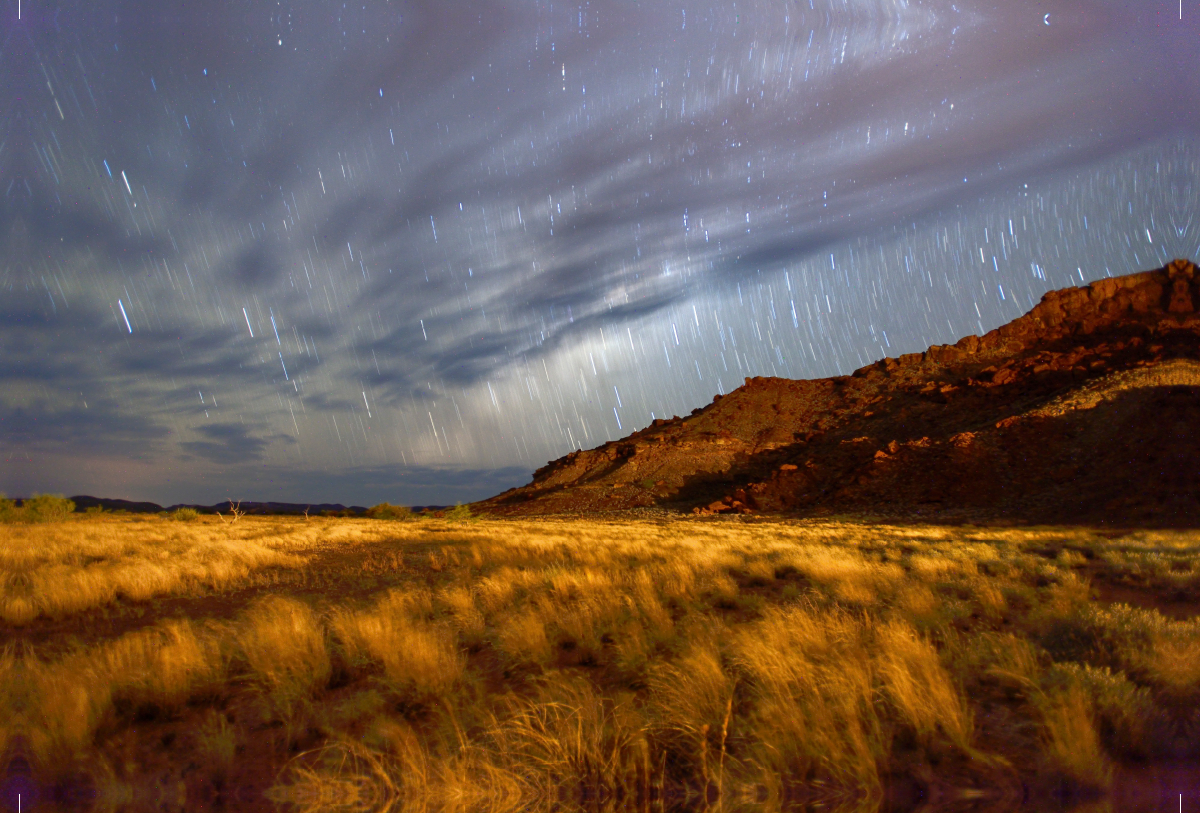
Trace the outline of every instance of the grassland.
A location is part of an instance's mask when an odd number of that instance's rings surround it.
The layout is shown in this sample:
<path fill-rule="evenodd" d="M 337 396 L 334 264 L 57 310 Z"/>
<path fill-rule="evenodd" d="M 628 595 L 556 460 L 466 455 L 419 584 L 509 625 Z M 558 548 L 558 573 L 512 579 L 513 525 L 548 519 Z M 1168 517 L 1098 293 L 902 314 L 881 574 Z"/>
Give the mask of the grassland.
<path fill-rule="evenodd" d="M 1197 533 L 873 524 L 854 520 L 793 522 L 723 519 L 485 521 L 243 518 L 236 522 L 99 516 L 27 525 L 0 525 L 0 736 L 9 769 L 45 810 L 324 810 L 463 811 L 780 809 L 817 803 L 843 810 L 916 809 L 923 804 L 1006 810 L 1026 799 L 1111 808 L 1122 777 L 1200 757 L 1200 574 Z"/>

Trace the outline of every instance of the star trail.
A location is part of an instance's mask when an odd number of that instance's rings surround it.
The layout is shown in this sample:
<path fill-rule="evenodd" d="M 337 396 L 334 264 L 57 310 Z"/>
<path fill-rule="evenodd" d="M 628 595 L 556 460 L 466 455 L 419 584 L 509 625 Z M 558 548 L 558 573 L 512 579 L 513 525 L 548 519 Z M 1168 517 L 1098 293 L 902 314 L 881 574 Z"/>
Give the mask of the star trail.
<path fill-rule="evenodd" d="M 442 3 L 433 1 L 61 3 L 4 4 L 0 73 L 0 489 L 18 497 L 41 490 L 171 502 L 234 499 L 442 504 L 481 498 L 526 481 L 546 460 L 621 437 L 657 419 L 686 414 L 753 376 L 824 377 L 991 329 L 1026 312 L 1046 291 L 1200 256 L 1198 105 L 1200 11 L 1154 2 L 834 0 L 704 3 L 631 0 Z"/>

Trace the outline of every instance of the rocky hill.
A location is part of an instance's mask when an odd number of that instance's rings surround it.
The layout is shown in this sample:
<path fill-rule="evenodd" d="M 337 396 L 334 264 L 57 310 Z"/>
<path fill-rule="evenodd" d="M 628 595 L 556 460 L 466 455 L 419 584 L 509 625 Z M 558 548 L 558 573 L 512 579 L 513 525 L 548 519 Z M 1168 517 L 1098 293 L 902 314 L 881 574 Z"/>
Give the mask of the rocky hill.
<path fill-rule="evenodd" d="M 1047 293 L 1029 313 L 985 335 L 877 362 L 845 376 L 816 380 L 757 378 L 684 419 L 659 420 L 640 432 L 591 450 L 574 452 L 537 470 L 531 483 L 474 505 L 477 511 L 505 515 L 609 512 L 650 506 L 690 513 L 852 514 L 935 519 L 1194 526 L 1200 522 L 1200 274 L 1193 262 L 1177 259 L 1164 268 Z"/>

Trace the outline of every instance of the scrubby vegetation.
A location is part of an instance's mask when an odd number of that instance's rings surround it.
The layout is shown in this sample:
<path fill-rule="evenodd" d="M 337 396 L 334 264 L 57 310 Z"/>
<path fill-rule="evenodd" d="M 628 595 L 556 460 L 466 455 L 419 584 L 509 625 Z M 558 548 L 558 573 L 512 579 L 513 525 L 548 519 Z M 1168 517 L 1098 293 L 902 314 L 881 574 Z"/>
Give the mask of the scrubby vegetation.
<path fill-rule="evenodd" d="M 412 518 L 413 512 L 408 508 L 404 506 L 396 506 L 385 502 L 369 508 L 366 513 L 369 518 L 388 520 L 406 520 Z"/>
<path fill-rule="evenodd" d="M 878 809 L 896 786 L 915 786 L 914 797 L 977 798 L 1004 810 L 1029 787 L 1042 798 L 1083 799 L 1104 794 L 1129 765 L 1200 757 L 1200 637 L 1196 535 L 1140 531 L 1117 537 L 1077 529 L 884 526 L 853 522 L 583 521 L 412 523 L 246 517 L 234 525 L 206 516 L 185 524 L 102 515 L 67 523 L 0 528 L 0 614 L 7 643 L 0 661 L 0 736 L 10 752 L 20 744 L 40 781 L 62 783 L 85 774 L 105 798 L 167 810 L 260 792 L 295 810 L 567 810 L 625 806 L 648 810 L 801 802 L 860 810 Z"/>
<path fill-rule="evenodd" d="M 443 516 L 450 521 L 465 521 L 473 519 L 473 514 L 468 506 L 458 503 L 453 507 L 446 510 Z"/>
<path fill-rule="evenodd" d="M 48 522 L 60 522 L 66 520 L 76 507 L 74 502 L 60 495 L 42 494 L 23 500 L 20 506 L 0 493 L 0 522 L 23 522 L 27 523 Z"/>

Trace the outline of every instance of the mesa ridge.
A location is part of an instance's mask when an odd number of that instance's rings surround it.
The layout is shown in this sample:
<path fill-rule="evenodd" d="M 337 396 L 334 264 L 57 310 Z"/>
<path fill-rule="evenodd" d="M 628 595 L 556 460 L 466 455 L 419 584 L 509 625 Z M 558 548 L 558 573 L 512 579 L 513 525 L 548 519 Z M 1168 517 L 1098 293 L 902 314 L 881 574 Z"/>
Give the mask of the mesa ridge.
<path fill-rule="evenodd" d="M 1048 292 L 1030 312 L 985 334 L 872 363 L 848 375 L 814 380 L 755 378 L 686 417 L 659 421 L 622 439 L 552 461 L 534 473 L 532 482 L 476 504 L 474 509 L 496 515 L 582 514 L 652 508 L 695 514 L 777 514 L 811 516 L 844 513 L 954 521 L 1081 522 L 1167 526 L 1191 525 L 1200 519 L 1197 422 L 1200 417 L 1200 275 L 1191 260 L 1177 259 L 1163 268 Z"/>

